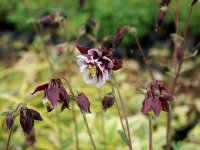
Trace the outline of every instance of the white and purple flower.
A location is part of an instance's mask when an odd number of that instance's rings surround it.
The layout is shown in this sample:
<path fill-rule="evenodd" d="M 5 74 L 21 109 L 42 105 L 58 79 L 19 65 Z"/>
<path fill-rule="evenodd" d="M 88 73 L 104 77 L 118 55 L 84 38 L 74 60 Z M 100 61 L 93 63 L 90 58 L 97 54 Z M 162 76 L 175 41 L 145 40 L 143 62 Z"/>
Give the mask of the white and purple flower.
<path fill-rule="evenodd" d="M 111 69 L 116 70 L 122 68 L 122 62 L 115 58 L 113 58 L 113 50 L 109 50 L 93 49 L 81 47 L 77 45 L 77 47 L 82 54 L 83 55 L 76 56 L 78 57 L 77 64 L 78 64 L 80 68 L 80 72 L 83 73 L 84 79 L 84 81 L 88 84 L 96 84 L 96 85 L 99 89 L 106 81 L 110 81 L 111 77 L 110 73 Z"/>

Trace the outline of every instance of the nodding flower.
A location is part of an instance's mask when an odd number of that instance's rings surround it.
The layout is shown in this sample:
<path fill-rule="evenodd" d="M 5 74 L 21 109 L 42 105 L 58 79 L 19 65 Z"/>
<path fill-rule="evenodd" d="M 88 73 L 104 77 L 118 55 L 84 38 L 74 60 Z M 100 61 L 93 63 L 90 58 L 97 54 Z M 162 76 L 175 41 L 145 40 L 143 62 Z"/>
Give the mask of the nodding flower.
<path fill-rule="evenodd" d="M 90 108 L 90 104 L 89 100 L 84 93 L 79 93 L 76 99 L 77 105 L 78 103 L 79 108 L 87 113 L 91 113 Z"/>
<path fill-rule="evenodd" d="M 104 97 L 102 101 L 103 110 L 105 111 L 109 108 L 112 107 L 113 103 L 114 105 L 114 97 L 111 91 L 110 93 L 109 93 L 106 95 Z"/>
<path fill-rule="evenodd" d="M 63 85 L 60 78 L 56 78 L 58 79 L 51 79 L 49 83 L 44 84 L 37 87 L 36 88 L 32 94 L 32 95 L 39 91 L 42 91 L 43 89 L 44 93 L 43 102 L 46 107 L 47 107 L 47 111 L 50 112 L 54 109 L 57 108 L 58 105 L 61 106 L 61 113 L 65 108 L 69 109 L 69 101 L 70 103 L 67 92 L 63 86 Z"/>
<path fill-rule="evenodd" d="M 119 60 L 118 59 L 113 57 L 113 53 L 114 53 L 112 49 L 111 50 L 107 50 L 97 49 L 93 48 L 91 49 L 87 47 L 82 47 L 78 45 L 77 46 L 82 55 L 77 56 L 78 60 L 77 61 L 78 66 L 79 64 L 80 72 L 83 74 L 85 83 L 90 84 L 96 84 L 96 87 L 100 88 L 106 81 L 110 81 L 111 77 L 110 71 L 113 70 L 117 70 L 123 67 L 123 63 Z"/>
<path fill-rule="evenodd" d="M 174 99 L 173 95 L 172 95 L 164 84 L 157 80 L 158 81 L 153 82 L 151 85 L 149 90 L 147 90 L 146 96 L 143 102 L 143 107 L 141 111 L 142 111 L 143 115 L 147 115 L 150 110 L 153 110 L 154 113 L 157 118 L 159 118 L 160 111 L 162 110 L 168 112 L 169 112 L 169 105 L 167 101 L 173 101 Z"/>
<path fill-rule="evenodd" d="M 33 109 L 29 109 L 26 107 L 22 107 L 20 110 L 20 122 L 21 126 L 23 129 L 24 133 L 28 135 L 28 136 L 30 135 L 32 130 L 34 126 L 34 120 L 42 121 L 43 120 L 41 116 L 37 111 Z"/>

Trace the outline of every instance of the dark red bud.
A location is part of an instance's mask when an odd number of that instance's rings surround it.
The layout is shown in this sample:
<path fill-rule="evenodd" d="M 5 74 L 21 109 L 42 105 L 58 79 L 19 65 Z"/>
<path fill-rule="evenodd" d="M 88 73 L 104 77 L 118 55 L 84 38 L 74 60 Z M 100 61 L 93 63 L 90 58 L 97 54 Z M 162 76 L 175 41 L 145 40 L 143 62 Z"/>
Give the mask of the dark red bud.
<path fill-rule="evenodd" d="M 78 105 L 80 109 L 88 113 L 91 113 L 90 108 L 90 103 L 88 99 L 85 95 L 84 93 L 80 93 L 80 95 L 79 93 L 76 100 Z"/>
<path fill-rule="evenodd" d="M 113 49 L 115 50 L 121 43 L 127 31 L 128 31 L 127 26 L 123 26 L 125 27 L 118 28 L 114 38 L 113 45 Z"/>
<path fill-rule="evenodd" d="M 168 6 L 168 5 L 170 2 L 170 0 L 162 0 L 161 4 L 159 5 L 164 6 Z"/>
<path fill-rule="evenodd" d="M 123 65 L 122 61 L 121 61 L 116 58 L 114 58 L 113 60 L 112 58 L 112 63 L 113 61 L 114 67 L 111 69 L 115 71 L 116 70 L 118 70 L 122 68 L 123 66 Z"/>
<path fill-rule="evenodd" d="M 156 29 L 155 30 L 157 31 L 163 23 L 165 18 L 166 13 L 167 12 L 161 9 L 156 19 Z"/>
<path fill-rule="evenodd" d="M 109 94 L 105 95 L 102 101 L 103 110 L 105 111 L 109 108 L 112 107 L 113 103 L 114 105 L 114 98 L 112 94 L 113 93 L 107 93 Z"/>
<path fill-rule="evenodd" d="M 6 117 L 6 121 L 7 129 L 10 130 L 13 124 L 14 120 L 12 114 L 8 113 Z"/>
<path fill-rule="evenodd" d="M 34 119 L 39 121 L 43 121 L 43 119 L 38 111 L 34 110 L 35 109 L 30 109 Z"/>
<path fill-rule="evenodd" d="M 82 54 L 87 54 L 89 49 L 91 48 L 86 47 L 82 47 L 78 45 L 77 46 L 77 47 L 81 53 Z"/>
<path fill-rule="evenodd" d="M 193 0 L 192 4 L 191 5 L 191 6 L 195 5 L 198 0 Z"/>

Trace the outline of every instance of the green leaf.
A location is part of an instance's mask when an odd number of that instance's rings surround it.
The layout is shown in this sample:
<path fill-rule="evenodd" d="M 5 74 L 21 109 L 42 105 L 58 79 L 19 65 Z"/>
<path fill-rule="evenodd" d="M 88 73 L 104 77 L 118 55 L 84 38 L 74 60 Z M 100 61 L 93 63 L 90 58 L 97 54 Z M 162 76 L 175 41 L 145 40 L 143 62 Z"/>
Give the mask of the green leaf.
<path fill-rule="evenodd" d="M 1 113 L 1 116 L 5 116 L 10 112 L 8 111 Z"/>
<path fill-rule="evenodd" d="M 121 138 L 123 142 L 127 145 L 128 145 L 127 141 L 126 140 L 124 132 L 120 130 L 117 131 Z"/>
<path fill-rule="evenodd" d="M 140 88 L 139 88 L 138 92 L 141 94 L 146 95 L 146 89 Z"/>
<path fill-rule="evenodd" d="M 184 56 L 187 56 L 189 50 L 188 49 L 187 47 L 184 51 Z"/>
<path fill-rule="evenodd" d="M 74 96 L 68 95 L 69 100 L 72 102 L 74 102 L 75 101 L 73 97 Z"/>
<path fill-rule="evenodd" d="M 176 33 L 174 33 L 170 35 L 173 35 L 171 36 L 178 38 L 179 39 L 183 39 L 183 37 L 182 37 Z"/>

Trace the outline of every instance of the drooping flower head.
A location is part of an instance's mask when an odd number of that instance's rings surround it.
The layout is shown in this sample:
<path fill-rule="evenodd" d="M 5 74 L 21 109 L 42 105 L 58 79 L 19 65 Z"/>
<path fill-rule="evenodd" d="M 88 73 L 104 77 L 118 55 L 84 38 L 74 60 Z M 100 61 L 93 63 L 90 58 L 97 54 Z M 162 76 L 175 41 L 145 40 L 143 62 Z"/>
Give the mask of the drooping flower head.
<path fill-rule="evenodd" d="M 150 110 L 153 110 L 154 113 L 157 118 L 159 118 L 160 111 L 162 110 L 168 112 L 169 112 L 169 105 L 167 101 L 173 101 L 174 99 L 173 95 L 172 95 L 164 84 L 157 80 L 151 84 L 150 89 L 147 90 L 146 96 L 143 102 L 143 106 L 142 110 L 141 110 L 144 115 L 147 115 Z"/>
<path fill-rule="evenodd" d="M 112 107 L 113 103 L 114 105 L 114 97 L 111 91 L 110 93 L 109 93 L 106 95 L 104 97 L 102 101 L 103 110 L 105 111 L 109 108 Z"/>
<path fill-rule="evenodd" d="M 102 86 L 105 82 L 110 80 L 111 78 L 110 71 L 113 70 L 117 70 L 123 67 L 123 65 L 121 61 L 116 58 L 113 57 L 113 49 L 109 50 L 95 49 L 91 49 L 87 47 L 80 47 L 78 44 L 77 47 L 81 53 L 83 55 L 76 56 L 78 57 L 77 64 L 79 65 L 80 71 L 84 76 L 84 81 L 88 84 L 96 84 L 96 85 L 98 88 Z"/>
<path fill-rule="evenodd" d="M 20 121 L 21 127 L 22 127 L 25 134 L 30 135 L 32 130 L 34 126 L 34 120 L 42 121 L 43 120 L 41 116 L 37 111 L 33 109 L 29 109 L 26 107 L 22 107 L 20 110 Z"/>
<path fill-rule="evenodd" d="M 90 104 L 89 100 L 84 93 L 79 93 L 76 99 L 77 105 L 78 103 L 79 108 L 87 113 L 91 113 L 90 108 Z"/>
<path fill-rule="evenodd" d="M 10 113 L 8 113 L 6 117 L 6 121 L 7 129 L 10 130 L 13 124 L 14 120 L 13 115 Z"/>
<path fill-rule="evenodd" d="M 50 112 L 54 109 L 57 108 L 58 104 L 61 105 L 61 111 L 62 111 L 66 108 L 70 109 L 69 108 L 69 101 L 70 103 L 67 92 L 63 86 L 63 85 L 60 78 L 57 79 L 51 79 L 50 82 L 37 87 L 32 94 L 32 95 L 39 91 L 44 91 L 44 95 L 43 102 L 47 107 L 47 111 Z"/>

